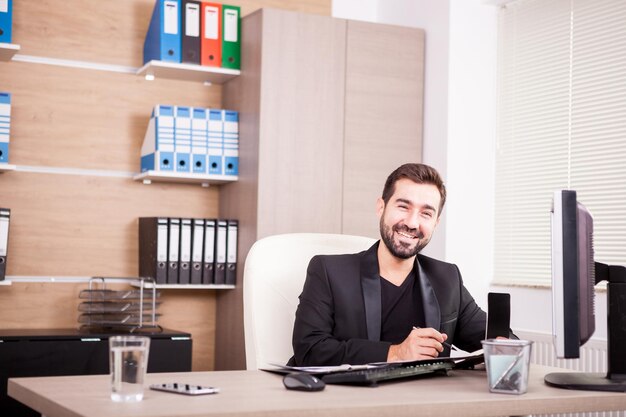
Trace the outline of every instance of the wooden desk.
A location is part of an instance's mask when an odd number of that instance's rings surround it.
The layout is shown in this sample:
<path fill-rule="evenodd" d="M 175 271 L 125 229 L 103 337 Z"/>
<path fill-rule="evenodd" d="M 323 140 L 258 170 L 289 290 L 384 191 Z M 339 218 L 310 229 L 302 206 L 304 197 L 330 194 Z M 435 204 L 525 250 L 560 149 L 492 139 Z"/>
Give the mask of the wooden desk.
<path fill-rule="evenodd" d="M 65 377 L 13 378 L 9 380 L 8 395 L 49 417 L 158 417 L 175 416 L 180 417 L 219 416 L 338 416 L 342 417 L 417 416 L 491 416 L 560 413 L 586 411 L 626 410 L 626 394 L 563 390 L 545 386 L 543 376 L 554 369 L 532 365 L 528 393 L 523 395 L 489 394 L 485 371 L 453 371 L 450 375 L 385 383 L 376 388 L 330 385 L 322 392 L 287 391 L 283 386 L 281 376 L 261 371 L 239 371 L 148 374 L 147 383 L 179 382 L 217 386 L 221 388 L 220 394 L 192 397 L 155 391 L 147 389 L 143 401 L 138 403 L 115 403 L 110 401 L 109 375 Z"/>

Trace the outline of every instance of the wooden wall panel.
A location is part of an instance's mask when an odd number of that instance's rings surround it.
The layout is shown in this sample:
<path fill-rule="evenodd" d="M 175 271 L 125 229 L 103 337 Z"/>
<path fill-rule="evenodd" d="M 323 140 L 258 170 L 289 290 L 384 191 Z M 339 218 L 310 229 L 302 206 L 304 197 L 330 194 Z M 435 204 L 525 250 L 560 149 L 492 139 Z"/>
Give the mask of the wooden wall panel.
<path fill-rule="evenodd" d="M 9 249 L 8 274 L 22 276 L 115 276 L 132 277 L 138 275 L 138 229 L 137 218 L 141 216 L 168 216 L 217 217 L 218 188 L 203 189 L 198 185 L 151 184 L 147 185 L 124 178 L 10 172 L 2 175 L 0 182 L 2 193 L 2 205 L 12 209 Z M 0 327 L 5 328 L 51 328 L 76 327 L 78 294 L 87 284 L 66 284 L 15 283 L 8 287 L 0 287 Z M 160 325 L 168 328 L 190 332 L 193 338 L 193 370 L 213 370 L 216 297 L 214 291 L 200 290 L 163 290 Z"/>
<path fill-rule="evenodd" d="M 386 177 L 403 162 L 421 162 L 422 156 L 424 62 L 424 31 L 419 29 L 354 21 L 348 21 L 347 44 L 344 174 L 343 233 L 368 236 L 375 238 L 380 237 L 374 202 L 381 195 Z"/>
<path fill-rule="evenodd" d="M 0 288 L 0 310 L 1 318 L 0 322 L 3 329 L 42 328 L 77 328 L 77 314 L 78 296 L 81 289 L 87 288 L 86 284 L 68 284 L 22 283 Z"/>
<path fill-rule="evenodd" d="M 149 186 L 126 178 L 10 172 L 1 175 L 0 182 L 2 189 L 2 205 L 11 208 L 8 275 L 67 276 L 136 276 L 138 272 L 138 216 L 218 217 L 218 187 L 204 189 L 198 185 L 153 183 Z"/>
<path fill-rule="evenodd" d="M 192 371 L 214 370 L 216 322 L 219 318 L 216 314 L 216 291 L 210 290 L 161 290 L 162 305 L 158 309 L 163 314 L 158 323 L 164 327 L 188 332 L 192 334 L 193 345 L 192 350 Z"/>
<path fill-rule="evenodd" d="M 14 3 L 14 17 L 13 42 L 21 45 L 21 54 L 138 67 L 142 65 L 143 44 L 153 9 L 155 0 L 108 0 L 104 1 L 90 0 L 19 0 Z M 242 17 L 262 7 L 271 7 L 327 15 L 331 15 L 331 0 L 236 0 L 220 1 L 216 2 L 242 6 Z"/>
<path fill-rule="evenodd" d="M 104 1 L 82 0 L 22 0 L 14 2 L 13 42 L 21 45 L 21 54 L 65 59 L 86 61 L 139 67 L 142 63 L 143 43 L 154 5 L 154 0 L 114 0 Z"/>
<path fill-rule="evenodd" d="M 12 113 L 10 162 L 19 166 L 48 167 L 102 171 L 104 176 L 30 173 L 18 170 L 0 175 L 0 206 L 12 208 L 12 215 L 7 274 L 14 276 L 133 276 L 137 274 L 137 217 L 144 216 L 219 217 L 220 187 L 204 189 L 197 185 L 155 183 L 147 186 L 119 175 L 139 170 L 140 149 L 152 108 L 157 104 L 222 107 L 222 86 L 205 87 L 200 83 L 158 79 L 152 83 L 132 74 L 13 61 L 0 63 L 0 90 L 12 93 Z M 13 41 L 21 46 L 20 55 L 132 67 L 141 67 L 144 39 L 155 0 L 21 0 L 14 2 Z M 16 283 L 0 288 L 0 328 L 36 328 L 73 327 L 76 323 L 77 294 L 84 284 Z M 161 325 L 174 329 L 191 332 L 194 339 L 193 370 L 214 369 L 217 291 L 164 290 Z M 233 0 L 225 3 L 241 6 L 243 16 L 263 6 L 330 15 L 331 0 Z M 256 158 L 257 151 L 252 155 L 241 155 L 242 172 L 246 172 L 247 158 Z M 242 221 L 248 217 L 255 209 L 242 205 Z M 243 204 L 231 198 L 229 205 Z M 241 114 L 245 119 L 259 114 Z M 251 227 L 242 222 L 241 230 Z M 238 268 L 243 270 L 243 257 Z"/>
<path fill-rule="evenodd" d="M 221 86 L 207 87 L 200 83 L 162 79 L 148 81 L 136 75 L 18 62 L 0 63 L 0 71 L 3 80 L 0 89 L 12 93 L 12 111 L 10 161 L 14 164 L 139 172 L 141 146 L 154 104 L 163 104 L 208 107 L 221 107 Z"/>
<path fill-rule="evenodd" d="M 262 67 L 260 143 L 259 154 L 259 212 L 258 237 L 291 232 L 316 232 L 339 233 L 341 229 L 342 176 L 346 21 L 296 12 L 264 10 L 262 36 Z"/>

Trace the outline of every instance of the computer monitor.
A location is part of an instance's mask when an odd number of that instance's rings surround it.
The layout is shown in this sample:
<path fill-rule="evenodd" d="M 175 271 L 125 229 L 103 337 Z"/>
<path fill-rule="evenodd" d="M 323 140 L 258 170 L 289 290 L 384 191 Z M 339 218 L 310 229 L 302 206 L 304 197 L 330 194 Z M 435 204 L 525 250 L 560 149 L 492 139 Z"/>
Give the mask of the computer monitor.
<path fill-rule="evenodd" d="M 551 373 L 545 376 L 545 382 L 549 385 L 562 388 L 575 389 L 626 392 L 626 339 L 626 268 L 622 266 L 609 266 L 594 261 L 593 242 L 593 218 L 587 209 L 577 201 L 576 190 L 559 190 L 554 193 L 551 214 L 552 262 L 552 278 L 553 336 L 557 358 L 578 358 L 581 346 L 589 340 L 595 330 L 595 285 L 602 281 L 608 281 L 607 288 L 608 318 L 607 349 L 608 374 L 569 372 Z"/>

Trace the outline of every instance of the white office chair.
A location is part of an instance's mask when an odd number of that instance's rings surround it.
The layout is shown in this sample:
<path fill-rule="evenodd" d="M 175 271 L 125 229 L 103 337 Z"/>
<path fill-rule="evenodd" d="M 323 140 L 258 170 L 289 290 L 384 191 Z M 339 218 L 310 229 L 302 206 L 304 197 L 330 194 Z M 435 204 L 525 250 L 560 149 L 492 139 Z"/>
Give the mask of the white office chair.
<path fill-rule="evenodd" d="M 374 243 L 375 239 L 365 237 L 334 234 L 298 233 L 271 236 L 257 241 L 252 247 L 245 261 L 243 290 L 244 304 L 244 326 L 247 369 L 257 369 L 269 363 L 285 364 L 293 354 L 292 343 L 292 335 L 295 313 L 306 275 L 306 270 L 310 260 L 314 255 L 356 253 L 367 249 Z"/>

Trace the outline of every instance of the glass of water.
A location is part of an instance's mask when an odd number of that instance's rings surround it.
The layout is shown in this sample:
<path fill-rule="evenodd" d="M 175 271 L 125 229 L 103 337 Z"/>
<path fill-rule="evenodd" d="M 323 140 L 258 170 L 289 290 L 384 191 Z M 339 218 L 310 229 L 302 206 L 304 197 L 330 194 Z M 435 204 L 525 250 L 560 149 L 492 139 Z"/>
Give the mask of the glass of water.
<path fill-rule="evenodd" d="M 144 386 L 144 380 L 147 368 L 150 340 L 150 338 L 142 336 L 125 335 L 109 337 L 110 355 L 111 393 L 111 400 L 118 402 L 136 402 L 143 400 Z"/>

